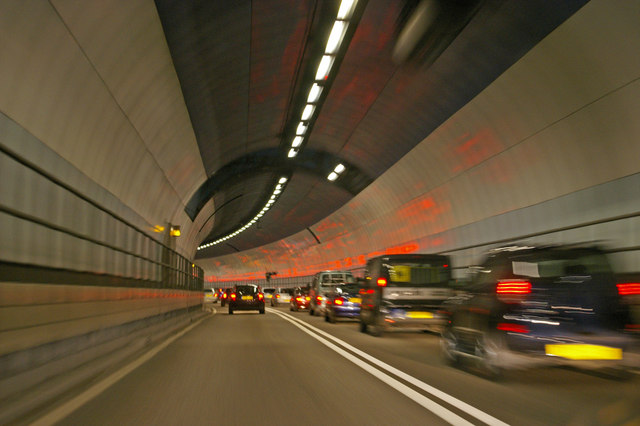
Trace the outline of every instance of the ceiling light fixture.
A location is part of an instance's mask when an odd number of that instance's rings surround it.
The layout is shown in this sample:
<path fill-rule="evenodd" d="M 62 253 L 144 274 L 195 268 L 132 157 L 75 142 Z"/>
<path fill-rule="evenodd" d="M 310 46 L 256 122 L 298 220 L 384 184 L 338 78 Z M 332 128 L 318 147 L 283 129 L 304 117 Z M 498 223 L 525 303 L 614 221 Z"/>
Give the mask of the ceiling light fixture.
<path fill-rule="evenodd" d="M 340 174 L 346 170 L 346 167 L 342 164 L 338 164 L 334 169 L 328 176 L 327 179 L 331 181 L 335 181 L 340 175 Z"/>

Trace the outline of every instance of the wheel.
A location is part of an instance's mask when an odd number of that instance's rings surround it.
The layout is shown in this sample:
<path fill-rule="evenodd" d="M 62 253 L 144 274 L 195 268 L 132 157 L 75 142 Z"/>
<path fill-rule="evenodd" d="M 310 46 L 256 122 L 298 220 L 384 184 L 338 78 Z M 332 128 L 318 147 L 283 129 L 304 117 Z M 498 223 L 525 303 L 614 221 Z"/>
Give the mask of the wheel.
<path fill-rule="evenodd" d="M 312 307 L 310 307 L 309 310 L 309 314 L 312 316 L 314 316 L 314 311 Z"/>
<path fill-rule="evenodd" d="M 328 317 L 328 322 L 332 323 L 336 323 L 336 318 L 334 313 L 330 311 L 329 312 L 327 315 Z"/>
<path fill-rule="evenodd" d="M 501 337 L 496 333 L 492 333 L 485 331 L 479 335 L 476 341 L 475 350 L 475 354 L 478 358 L 478 365 L 483 373 L 491 380 L 498 380 L 503 378 L 505 371 L 500 362 L 500 352 L 505 348 Z"/>
<path fill-rule="evenodd" d="M 263 308 L 259 310 L 259 314 L 265 314 L 265 309 Z"/>
<path fill-rule="evenodd" d="M 370 334 L 376 337 L 381 337 L 384 335 L 385 329 L 383 320 L 380 315 L 379 312 L 375 317 L 373 327 L 370 327 Z"/>
<path fill-rule="evenodd" d="M 440 338 L 440 344 L 441 352 L 443 359 L 448 365 L 455 366 L 460 366 L 460 356 L 456 353 L 457 347 L 457 339 L 453 331 L 452 327 L 446 327 L 443 331 Z"/>
<path fill-rule="evenodd" d="M 360 332 L 365 333 L 367 332 L 367 325 L 360 316 L 359 324 L 359 328 Z"/>
<path fill-rule="evenodd" d="M 328 312 L 325 312 L 325 322 L 330 322 L 329 316 Z"/>
<path fill-rule="evenodd" d="M 292 311 L 293 313 L 294 310 L 293 305 L 290 304 L 289 308 L 291 312 Z"/>
<path fill-rule="evenodd" d="M 233 310 L 230 306 L 229 308 L 228 312 L 231 316 L 234 312 Z"/>

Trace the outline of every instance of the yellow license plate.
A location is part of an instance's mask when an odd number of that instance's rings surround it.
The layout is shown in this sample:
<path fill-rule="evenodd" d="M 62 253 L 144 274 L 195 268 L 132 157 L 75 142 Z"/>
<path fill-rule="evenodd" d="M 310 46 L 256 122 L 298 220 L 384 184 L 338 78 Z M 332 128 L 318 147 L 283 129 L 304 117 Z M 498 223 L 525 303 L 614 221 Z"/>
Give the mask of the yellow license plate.
<path fill-rule="evenodd" d="M 362 302 L 361 298 L 349 298 L 349 302 L 354 303 L 360 304 Z"/>
<path fill-rule="evenodd" d="M 242 300 L 253 300 L 253 296 L 242 296 Z"/>
<path fill-rule="evenodd" d="M 545 346 L 545 351 L 547 355 L 554 356 L 575 360 L 618 360 L 622 359 L 622 349 L 604 346 L 585 344 L 549 344 Z"/>
<path fill-rule="evenodd" d="M 416 311 L 412 312 L 407 312 L 407 316 L 408 318 L 421 319 L 428 319 L 433 318 L 433 314 L 430 312 L 421 312 Z"/>

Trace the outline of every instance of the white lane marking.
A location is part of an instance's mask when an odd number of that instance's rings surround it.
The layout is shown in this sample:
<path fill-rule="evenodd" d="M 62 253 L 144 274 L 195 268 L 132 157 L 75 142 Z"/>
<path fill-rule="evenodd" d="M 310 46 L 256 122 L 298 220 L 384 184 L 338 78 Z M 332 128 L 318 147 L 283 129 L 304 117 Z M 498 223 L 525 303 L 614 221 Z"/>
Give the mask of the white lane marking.
<path fill-rule="evenodd" d="M 94 385 L 85 391 L 30 424 L 32 426 L 47 426 L 52 425 L 60 421 L 107 389 L 114 384 L 150 359 L 173 342 L 188 332 L 203 321 L 210 317 L 206 316 L 199 320 L 163 342 L 129 364 Z"/>
<path fill-rule="evenodd" d="M 509 426 L 508 424 L 458 399 L 399 370 L 379 360 L 343 341 L 287 313 L 277 312 L 278 313 L 284 315 L 335 342 L 354 353 L 385 370 L 410 383 L 428 393 L 450 404 L 483 422 L 489 425 L 496 426 Z"/>
<path fill-rule="evenodd" d="M 452 425 L 473 425 L 473 424 L 449 410 L 426 397 L 381 371 L 368 364 L 334 344 L 328 341 L 323 339 L 312 332 L 286 316 L 281 312 L 269 309 L 269 311 L 278 315 L 312 337 L 369 373 L 414 401 Z"/>

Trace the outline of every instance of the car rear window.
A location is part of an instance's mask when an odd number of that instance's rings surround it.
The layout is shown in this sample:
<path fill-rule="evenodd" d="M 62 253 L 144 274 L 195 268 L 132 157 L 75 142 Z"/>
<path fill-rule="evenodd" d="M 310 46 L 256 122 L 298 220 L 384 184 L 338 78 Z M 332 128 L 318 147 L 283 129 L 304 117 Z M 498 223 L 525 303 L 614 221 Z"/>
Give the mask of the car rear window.
<path fill-rule="evenodd" d="M 439 263 L 430 261 L 422 262 L 397 262 L 390 261 L 383 263 L 383 268 L 387 271 L 389 279 L 388 286 L 407 287 L 439 287 L 446 286 L 450 283 L 451 275 L 450 268 L 443 263 Z"/>
<path fill-rule="evenodd" d="M 356 282 L 355 278 L 351 274 L 337 273 L 333 273 L 331 274 L 325 274 L 322 279 L 322 283 L 352 283 Z"/>
<path fill-rule="evenodd" d="M 236 292 L 240 295 L 253 295 L 257 293 L 257 287 L 251 286 L 238 286 L 236 290 Z"/>
<path fill-rule="evenodd" d="M 526 256 L 513 259 L 511 263 L 513 274 L 516 275 L 537 278 L 551 278 L 567 276 L 594 275 L 593 274 L 611 273 L 610 265 L 605 255 L 598 253 L 575 253 L 568 252 L 564 253 L 550 253 L 539 256 Z"/>
<path fill-rule="evenodd" d="M 350 293 L 348 294 L 358 293 L 360 288 L 357 284 L 354 283 L 350 284 L 336 286 L 336 293 Z"/>

